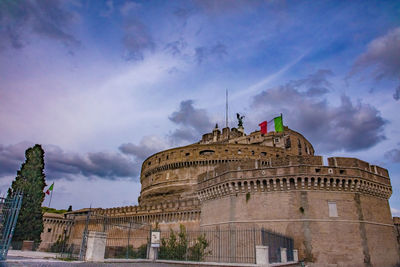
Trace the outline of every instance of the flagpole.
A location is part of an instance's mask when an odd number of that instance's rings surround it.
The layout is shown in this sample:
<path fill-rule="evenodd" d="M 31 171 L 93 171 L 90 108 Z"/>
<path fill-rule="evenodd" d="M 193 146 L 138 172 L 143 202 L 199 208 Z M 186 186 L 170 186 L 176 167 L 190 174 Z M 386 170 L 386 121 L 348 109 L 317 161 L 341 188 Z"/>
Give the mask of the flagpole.
<path fill-rule="evenodd" d="M 51 190 L 51 193 L 49 203 L 49 209 L 50 207 L 53 193 L 53 190 Z"/>
<path fill-rule="evenodd" d="M 226 127 L 228 127 L 228 91 L 226 88 Z"/>

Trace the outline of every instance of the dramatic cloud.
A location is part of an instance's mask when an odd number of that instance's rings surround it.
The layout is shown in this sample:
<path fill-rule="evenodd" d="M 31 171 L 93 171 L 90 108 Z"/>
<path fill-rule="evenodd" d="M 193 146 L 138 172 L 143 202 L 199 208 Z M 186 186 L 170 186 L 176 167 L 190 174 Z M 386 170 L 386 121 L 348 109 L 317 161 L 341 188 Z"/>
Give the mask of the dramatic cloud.
<path fill-rule="evenodd" d="M 384 155 L 385 158 L 391 161 L 396 163 L 400 163 L 400 149 L 394 149 L 387 151 Z"/>
<path fill-rule="evenodd" d="M 162 140 L 159 138 L 155 136 L 146 136 L 141 139 L 139 146 L 131 143 L 128 143 L 122 144 L 119 148 L 120 151 L 125 154 L 134 156 L 139 164 L 151 155 L 167 148 L 167 144 Z"/>
<path fill-rule="evenodd" d="M 197 141 L 202 134 L 209 132 L 212 128 L 212 124 L 208 115 L 205 109 L 198 109 L 193 106 L 193 100 L 188 100 L 180 102 L 179 110 L 174 112 L 169 116 L 169 120 L 181 126 L 173 132 L 170 137 L 171 137 L 172 143 L 176 144 L 182 141 L 188 141 L 190 142 Z"/>
<path fill-rule="evenodd" d="M 10 46 L 14 48 L 21 48 L 30 41 L 29 34 L 33 32 L 34 33 L 41 36 L 60 41 L 68 47 L 78 45 L 79 42 L 72 34 L 68 33 L 67 28 L 74 18 L 74 14 L 65 9 L 62 1 L 54 0 L 45 0 L 37 1 L 34 0 L 30 1 L 0 1 L 0 46 L 5 47 Z"/>
<path fill-rule="evenodd" d="M 44 145 L 45 155 L 45 170 L 46 176 L 52 179 L 71 178 L 75 175 L 82 175 L 88 177 L 97 177 L 105 179 L 110 179 L 125 178 L 134 179 L 139 176 L 140 165 L 122 154 L 118 153 L 103 152 L 89 153 L 84 155 L 76 153 L 67 153 L 57 146 L 51 145 Z M 5 175 L 15 175 L 20 166 L 25 160 L 24 151 L 32 145 L 29 141 L 17 144 L 6 146 L 0 145 L 0 174 Z"/>
<path fill-rule="evenodd" d="M 144 51 L 151 51 L 155 48 L 155 44 L 146 26 L 137 19 L 130 18 L 125 20 L 124 26 L 124 30 L 125 34 L 123 38 L 123 44 L 127 50 L 125 54 L 125 58 L 129 60 L 144 60 Z"/>
<path fill-rule="evenodd" d="M 383 131 L 386 122 L 380 115 L 379 111 L 373 106 L 359 102 L 354 105 L 348 96 L 341 96 L 340 106 L 331 106 L 323 96 L 327 89 L 325 86 L 330 84 L 324 77 L 330 72 L 324 71 L 318 71 L 317 73 L 309 76 L 308 78 L 290 82 L 283 86 L 272 88 L 262 92 L 254 97 L 253 106 L 255 110 L 271 117 L 278 114 L 271 111 L 284 113 L 284 123 L 292 129 L 300 132 L 313 143 L 317 151 L 334 151 L 338 150 L 355 151 L 366 149 L 375 145 L 385 138 Z M 315 91 L 318 91 L 319 97 L 316 97 Z M 310 91 L 315 92 L 310 95 Z"/>
<path fill-rule="evenodd" d="M 377 38 L 370 42 L 365 53 L 359 56 L 355 62 L 350 75 L 351 76 L 358 72 L 372 70 L 375 80 L 379 81 L 384 78 L 395 79 L 399 80 L 399 84 L 392 97 L 396 100 L 400 99 L 400 27 L 390 31 L 385 35 Z"/>
<path fill-rule="evenodd" d="M 17 144 L 5 146 L 0 144 L 0 175 L 16 175 L 17 171 L 25 160 L 25 150 L 31 146 L 35 145 L 29 142 L 22 142 Z"/>
<path fill-rule="evenodd" d="M 303 87 L 307 88 L 306 89 L 305 95 L 311 97 L 317 96 L 321 96 L 329 92 L 329 88 L 333 85 L 327 80 L 327 77 L 333 75 L 332 71 L 324 69 L 320 70 L 319 70 L 315 73 L 311 74 L 306 78 L 293 81 L 289 81 L 289 86 L 296 88 Z"/>
<path fill-rule="evenodd" d="M 219 44 L 217 44 L 213 46 L 205 46 L 197 47 L 195 50 L 195 57 L 198 64 L 202 63 L 206 60 L 210 58 L 216 57 L 216 58 L 220 59 L 227 55 L 227 47 L 223 44 L 217 43 Z"/>

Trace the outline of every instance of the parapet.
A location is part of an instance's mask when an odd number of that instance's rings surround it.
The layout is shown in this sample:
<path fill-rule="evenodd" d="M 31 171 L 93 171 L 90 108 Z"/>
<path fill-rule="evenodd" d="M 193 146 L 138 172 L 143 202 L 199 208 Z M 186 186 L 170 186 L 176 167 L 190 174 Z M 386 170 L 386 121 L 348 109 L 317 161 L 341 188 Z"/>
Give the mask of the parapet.
<path fill-rule="evenodd" d="M 226 127 L 222 129 L 222 135 L 221 132 L 217 127 L 217 124 L 216 126 L 212 132 L 210 133 L 203 134 L 201 141 L 199 142 L 200 144 L 221 143 L 226 143 L 230 139 L 239 138 L 237 137 L 245 136 L 245 134 L 241 132 L 236 128 L 229 129 L 231 128 L 227 127 Z"/>
<path fill-rule="evenodd" d="M 143 205 L 135 206 L 118 207 L 114 208 L 102 209 L 96 209 L 95 214 L 110 216 L 125 215 L 145 214 L 152 213 L 169 212 L 191 210 L 199 210 L 199 203 L 198 199 L 192 199 L 190 200 L 182 200 L 168 201 L 156 203 L 151 203 Z"/>
<path fill-rule="evenodd" d="M 370 165 L 369 163 L 356 158 L 340 157 L 330 157 L 332 158 L 328 158 L 328 165 L 332 167 L 345 167 L 356 168 L 374 173 L 375 174 L 389 178 L 389 174 L 387 169 L 374 165 Z"/>

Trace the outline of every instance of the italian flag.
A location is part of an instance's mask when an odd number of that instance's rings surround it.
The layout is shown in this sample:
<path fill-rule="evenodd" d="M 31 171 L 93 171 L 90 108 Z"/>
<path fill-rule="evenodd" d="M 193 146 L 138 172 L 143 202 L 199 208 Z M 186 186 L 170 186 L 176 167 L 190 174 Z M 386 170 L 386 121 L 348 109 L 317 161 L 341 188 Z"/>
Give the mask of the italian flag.
<path fill-rule="evenodd" d="M 282 115 L 280 116 L 275 118 L 267 122 L 268 121 L 265 121 L 259 124 L 261 133 L 264 134 L 268 134 L 266 133 L 274 131 L 277 132 L 283 132 L 283 126 Z"/>
<path fill-rule="evenodd" d="M 50 195 L 50 191 L 53 191 L 54 183 L 54 181 L 51 186 L 50 186 L 46 192 L 47 195 Z"/>

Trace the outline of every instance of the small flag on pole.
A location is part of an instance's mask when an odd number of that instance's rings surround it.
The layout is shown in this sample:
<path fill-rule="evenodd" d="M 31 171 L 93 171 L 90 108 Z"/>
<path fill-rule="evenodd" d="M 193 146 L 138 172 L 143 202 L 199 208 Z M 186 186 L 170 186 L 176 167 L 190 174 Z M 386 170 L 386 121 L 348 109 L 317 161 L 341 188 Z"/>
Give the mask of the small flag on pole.
<path fill-rule="evenodd" d="M 261 129 L 260 128 L 261 134 L 267 134 L 267 121 L 265 121 L 259 124 L 259 125 Z"/>
<path fill-rule="evenodd" d="M 47 195 L 50 195 L 50 190 L 52 192 L 53 191 L 54 183 L 54 181 L 51 186 L 50 186 L 46 192 Z"/>
<path fill-rule="evenodd" d="M 268 121 L 265 121 L 259 124 L 260 128 L 260 132 L 263 134 L 267 134 L 267 132 L 273 132 L 271 131 L 279 132 L 283 132 L 283 126 L 282 115 L 277 117 L 276 117 L 273 119 L 267 122 Z"/>

